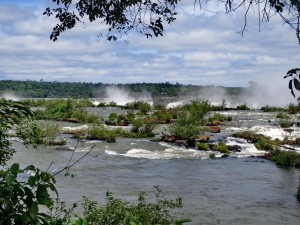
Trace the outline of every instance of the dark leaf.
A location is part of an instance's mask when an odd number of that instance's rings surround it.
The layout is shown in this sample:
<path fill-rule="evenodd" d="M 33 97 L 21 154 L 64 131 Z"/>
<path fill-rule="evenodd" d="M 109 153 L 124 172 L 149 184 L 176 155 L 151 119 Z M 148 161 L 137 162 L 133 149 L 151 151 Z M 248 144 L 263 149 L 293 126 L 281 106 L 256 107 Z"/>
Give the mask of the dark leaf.
<path fill-rule="evenodd" d="M 19 172 L 19 164 L 18 163 L 14 163 L 11 167 L 10 170 L 12 174 L 17 175 Z"/>
<path fill-rule="evenodd" d="M 300 83 L 298 79 L 294 78 L 293 81 L 294 79 L 294 87 L 298 90 L 300 90 Z"/>
<path fill-rule="evenodd" d="M 289 83 L 289 89 L 291 90 L 291 94 L 295 97 L 296 97 L 293 90 L 293 80 L 290 80 Z"/>

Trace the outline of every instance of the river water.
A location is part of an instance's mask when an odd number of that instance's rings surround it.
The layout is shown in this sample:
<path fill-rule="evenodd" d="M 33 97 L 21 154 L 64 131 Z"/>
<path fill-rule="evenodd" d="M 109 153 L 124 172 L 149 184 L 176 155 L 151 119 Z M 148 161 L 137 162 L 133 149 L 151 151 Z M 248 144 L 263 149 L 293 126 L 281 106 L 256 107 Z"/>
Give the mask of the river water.
<path fill-rule="evenodd" d="M 142 190 L 150 193 L 149 200 L 154 199 L 151 194 L 154 190 L 154 185 L 159 185 L 163 190 L 168 198 L 183 197 L 184 208 L 179 211 L 178 216 L 186 218 L 190 218 L 194 221 L 186 224 L 198 225 L 203 224 L 247 224 L 256 225 L 265 224 L 280 225 L 284 224 L 291 225 L 300 225 L 300 205 L 294 195 L 299 184 L 300 170 L 280 168 L 270 161 L 248 156 L 261 154 L 251 144 L 238 140 L 227 139 L 243 146 L 243 151 L 227 158 L 219 158 L 212 160 L 207 157 L 209 153 L 191 149 L 187 149 L 162 142 L 154 142 L 147 139 L 117 139 L 117 143 L 93 142 L 78 143 L 72 162 L 84 155 L 92 147 L 92 152 L 73 167 L 70 172 L 76 176 L 74 178 L 66 177 L 62 174 L 56 175 L 57 185 L 61 199 L 69 203 L 75 202 L 80 203 L 84 195 L 103 204 L 106 190 L 113 192 L 115 196 L 130 201 L 136 200 L 138 195 Z M 53 161 L 49 171 L 54 173 L 65 166 L 73 153 L 66 151 L 57 151 L 54 146 L 41 146 L 37 149 L 25 148 L 20 142 L 15 142 L 14 146 L 17 150 L 14 160 L 20 162 L 23 166 L 34 164 L 46 170 Z M 226 131 L 233 129 L 244 129 L 243 125 L 238 127 L 229 127 L 222 129 Z M 75 141 L 70 139 L 69 146 L 75 146 Z"/>

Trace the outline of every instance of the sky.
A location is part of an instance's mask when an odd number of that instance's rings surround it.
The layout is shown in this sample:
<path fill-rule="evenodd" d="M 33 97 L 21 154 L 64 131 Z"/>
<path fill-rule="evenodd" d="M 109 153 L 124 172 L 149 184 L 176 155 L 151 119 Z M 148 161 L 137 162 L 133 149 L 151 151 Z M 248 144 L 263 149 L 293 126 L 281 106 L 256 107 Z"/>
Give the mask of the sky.
<path fill-rule="evenodd" d="M 98 35 L 103 26 L 99 22 L 89 23 L 77 27 L 62 34 L 57 42 L 50 41 L 49 37 L 53 27 L 58 22 L 54 19 L 42 15 L 46 7 L 51 4 L 51 0 L 0 0 L 0 80 L 38 80 L 51 81 L 119 83 L 154 82 L 164 82 L 200 85 L 209 85 L 239 87 L 247 87 L 250 80 L 262 84 L 276 86 L 284 86 L 285 92 L 289 93 L 288 81 L 282 78 L 290 68 L 299 67 L 300 58 L 299 47 L 295 32 L 285 25 L 279 17 L 273 17 L 269 23 L 263 23 L 259 32 L 257 12 L 253 11 L 248 19 L 248 30 L 242 38 L 240 33 L 244 19 L 244 7 L 235 13 L 227 14 L 223 12 L 224 5 L 219 5 L 213 0 L 206 7 L 214 12 L 195 10 L 193 0 L 182 0 L 177 10 L 179 13 L 175 22 L 171 25 L 165 25 L 164 37 L 148 39 L 144 36 L 134 32 L 115 42 L 108 42 L 105 38 Z"/>

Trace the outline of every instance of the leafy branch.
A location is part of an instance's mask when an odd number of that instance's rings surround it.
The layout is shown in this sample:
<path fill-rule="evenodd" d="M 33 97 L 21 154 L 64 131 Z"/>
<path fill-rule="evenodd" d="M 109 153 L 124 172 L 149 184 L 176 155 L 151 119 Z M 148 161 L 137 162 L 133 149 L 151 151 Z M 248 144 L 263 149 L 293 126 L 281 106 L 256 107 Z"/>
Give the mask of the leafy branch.
<path fill-rule="evenodd" d="M 293 87 L 294 88 L 299 91 L 300 91 L 300 68 L 296 68 L 289 70 L 287 73 L 284 77 L 284 79 L 286 78 L 290 78 L 291 80 L 289 82 L 289 88 L 291 92 L 291 94 L 295 97 L 296 97 L 294 91 Z"/>

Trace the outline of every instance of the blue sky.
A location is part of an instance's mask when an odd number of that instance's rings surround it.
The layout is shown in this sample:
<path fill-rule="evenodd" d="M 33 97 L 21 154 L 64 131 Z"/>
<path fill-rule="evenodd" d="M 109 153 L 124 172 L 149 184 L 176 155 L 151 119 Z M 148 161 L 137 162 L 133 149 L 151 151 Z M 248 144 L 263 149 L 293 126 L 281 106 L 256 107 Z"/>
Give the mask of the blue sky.
<path fill-rule="evenodd" d="M 98 36 L 103 26 L 98 22 L 88 23 L 84 26 L 80 25 L 74 29 L 63 34 L 56 43 L 51 42 L 49 38 L 52 28 L 56 23 L 54 19 L 42 15 L 43 11 L 51 2 L 46 0 L 16 1 L 0 0 L 0 79 L 24 80 L 69 81 L 116 83 L 149 82 L 165 82 L 202 85 L 247 86 L 249 81 L 255 81 L 260 84 L 277 85 L 284 86 L 288 94 L 287 81 L 282 78 L 288 70 L 299 66 L 300 59 L 299 48 L 295 34 L 288 26 L 284 25 L 280 18 L 274 17 L 270 23 L 263 23 L 259 33 L 258 28 L 258 18 L 254 11 L 248 21 L 248 32 L 242 37 L 239 33 L 243 24 L 243 11 L 231 14 L 222 13 L 223 7 L 213 2 L 206 7 L 218 13 L 211 13 L 192 8 L 194 1 L 183 0 L 178 9 L 179 13 L 176 23 L 165 27 L 165 32 L 163 37 L 148 39 L 136 33 L 131 33 L 122 40 L 115 42 L 109 42 Z"/>

